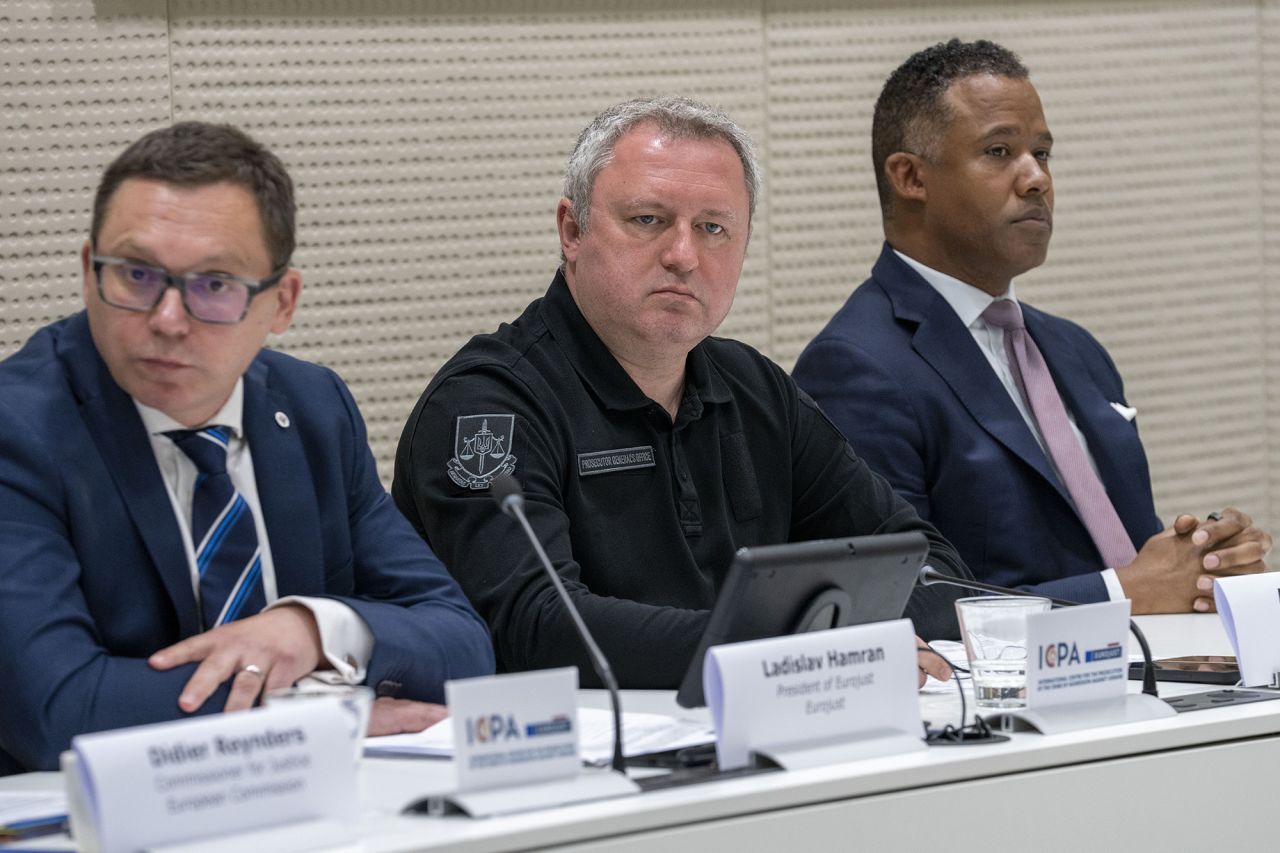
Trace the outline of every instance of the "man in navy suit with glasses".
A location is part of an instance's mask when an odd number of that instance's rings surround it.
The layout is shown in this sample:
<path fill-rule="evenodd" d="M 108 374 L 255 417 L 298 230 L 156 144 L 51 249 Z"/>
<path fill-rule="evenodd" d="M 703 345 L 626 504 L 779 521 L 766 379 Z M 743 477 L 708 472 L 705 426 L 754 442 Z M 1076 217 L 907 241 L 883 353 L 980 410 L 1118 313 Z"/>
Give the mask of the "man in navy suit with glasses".
<path fill-rule="evenodd" d="M 85 310 L 39 330 L 20 351 L 0 364 L 0 679 L 0 772 L 53 768 L 75 734 L 252 706 L 264 692 L 308 678 L 376 688 L 373 731 L 416 729 L 441 716 L 444 680 L 493 672 L 492 647 L 485 627 L 444 567 L 400 514 L 378 480 L 361 415 L 342 381 L 330 370 L 263 349 L 267 335 L 288 329 L 301 294 L 301 274 L 289 264 L 294 247 L 293 183 L 277 157 L 235 128 L 188 122 L 149 133 L 107 167 L 96 195 L 90 237 L 81 251 Z"/>

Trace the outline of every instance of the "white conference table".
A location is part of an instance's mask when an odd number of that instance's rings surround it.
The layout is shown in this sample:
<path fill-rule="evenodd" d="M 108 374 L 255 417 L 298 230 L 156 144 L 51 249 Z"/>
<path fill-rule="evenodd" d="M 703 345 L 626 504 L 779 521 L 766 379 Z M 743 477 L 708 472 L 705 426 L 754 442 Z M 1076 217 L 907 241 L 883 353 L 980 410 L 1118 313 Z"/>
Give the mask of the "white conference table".
<path fill-rule="evenodd" d="M 359 839 L 343 849 L 374 851 L 450 850 L 469 851 L 541 850 L 680 851 L 835 849 L 985 851 L 997 846 L 1040 851 L 1195 849 L 1269 850 L 1280 847 L 1272 811 L 1280 775 L 1280 700 L 1182 714 L 1166 719 L 1050 736 L 1016 732 L 1007 743 L 948 747 L 804 770 L 767 773 L 645 793 L 635 796 L 490 819 L 399 815 L 400 808 L 421 796 L 451 790 L 454 773 L 448 761 L 417 759 L 365 759 L 359 772 L 363 814 L 355 831 L 313 835 L 315 843 Z M 1156 656 L 1231 653 L 1216 617 L 1189 615 L 1140 618 Z M 676 706 L 670 692 L 625 691 L 624 709 L 692 715 Z M 959 699 L 953 694 L 921 695 L 923 715 L 936 724 L 959 717 Z M 189 850 L 277 848 L 282 837 L 278 830 L 270 837 L 245 836 Z M 1213 690 L 1211 686 L 1160 683 L 1162 695 Z M 608 697 L 600 691 L 583 691 L 583 704 L 605 706 Z"/>

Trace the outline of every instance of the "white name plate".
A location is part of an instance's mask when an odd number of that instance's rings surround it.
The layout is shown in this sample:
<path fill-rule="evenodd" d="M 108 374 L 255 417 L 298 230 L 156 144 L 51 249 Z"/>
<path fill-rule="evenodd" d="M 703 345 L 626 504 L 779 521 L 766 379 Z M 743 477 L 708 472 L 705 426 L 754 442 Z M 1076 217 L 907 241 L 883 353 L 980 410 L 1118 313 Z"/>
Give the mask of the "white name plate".
<path fill-rule="evenodd" d="M 453 729 L 459 793 L 577 777 L 581 770 L 576 703 L 578 672 L 573 666 L 559 669 L 473 678 L 446 682 L 445 688 Z"/>
<path fill-rule="evenodd" d="M 84 805 L 82 817 L 91 823 L 86 832 L 75 826 L 76 836 L 92 838 L 103 853 L 120 853 L 314 819 L 355 820 L 358 811 L 350 716 L 336 700 L 218 715 L 78 736 L 72 742 L 76 770 L 67 777 L 70 798 Z"/>
<path fill-rule="evenodd" d="M 1059 609 L 1029 614 L 1027 618 L 1028 668 L 1027 709 L 1035 709 L 1067 704 L 1123 697 L 1127 690 L 1130 601 L 1122 600 Z"/>
<path fill-rule="evenodd" d="M 1269 686 L 1280 669 L 1280 572 L 1265 573 L 1218 578 L 1214 583 L 1214 598 L 1223 626 L 1234 648 L 1241 674 L 1242 683 L 1247 686 Z"/>
<path fill-rule="evenodd" d="M 917 657 L 912 624 L 906 619 L 711 647 L 704 663 L 704 691 L 717 735 L 717 755 L 721 770 L 747 766 L 752 752 L 793 751 L 811 758 L 821 752 L 831 762 L 843 759 L 837 744 L 898 739 L 891 752 L 924 747 L 917 689 Z"/>

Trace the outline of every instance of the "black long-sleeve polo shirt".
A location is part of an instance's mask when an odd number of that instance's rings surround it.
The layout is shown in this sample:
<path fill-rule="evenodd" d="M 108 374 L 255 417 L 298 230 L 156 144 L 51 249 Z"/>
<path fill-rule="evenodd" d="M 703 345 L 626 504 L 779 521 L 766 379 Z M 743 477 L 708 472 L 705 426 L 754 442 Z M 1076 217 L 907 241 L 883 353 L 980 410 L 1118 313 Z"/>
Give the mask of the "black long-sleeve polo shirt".
<path fill-rule="evenodd" d="M 500 667 L 510 671 L 577 664 L 585 687 L 597 683 L 580 640 L 522 531 L 494 505 L 486 487 L 494 475 L 507 470 L 523 483 L 529 520 L 624 688 L 675 688 L 687 668 L 732 555 L 740 547 L 842 536 L 920 530 L 931 540 L 929 562 L 940 571 L 971 578 L 954 549 L 851 450 L 839 432 L 781 368 L 742 342 L 709 337 L 688 354 L 684 395 L 674 421 L 631 380 L 582 316 L 559 273 L 544 297 L 534 301 L 515 322 L 471 340 L 440 370 L 419 400 L 400 438 L 392 492 L 396 502 L 449 568 L 491 628 Z M 906 612 L 925 638 L 957 636 L 952 593 L 936 587 L 915 591 Z"/>

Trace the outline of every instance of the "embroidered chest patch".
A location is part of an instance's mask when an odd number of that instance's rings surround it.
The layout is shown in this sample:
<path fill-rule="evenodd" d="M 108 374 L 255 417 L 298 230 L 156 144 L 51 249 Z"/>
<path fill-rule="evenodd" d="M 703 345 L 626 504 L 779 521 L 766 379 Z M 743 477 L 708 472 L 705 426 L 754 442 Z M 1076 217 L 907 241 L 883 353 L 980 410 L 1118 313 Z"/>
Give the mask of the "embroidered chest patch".
<path fill-rule="evenodd" d="M 640 468 L 655 467 L 656 463 L 654 449 L 651 445 L 598 451 L 578 454 L 579 476 L 585 476 L 610 473 Z"/>
<path fill-rule="evenodd" d="M 489 488 L 491 482 L 497 475 L 514 473 L 517 460 L 511 451 L 514 434 L 514 414 L 482 414 L 457 417 L 455 432 L 454 455 L 447 464 L 447 475 L 459 486 L 476 490 Z"/>

